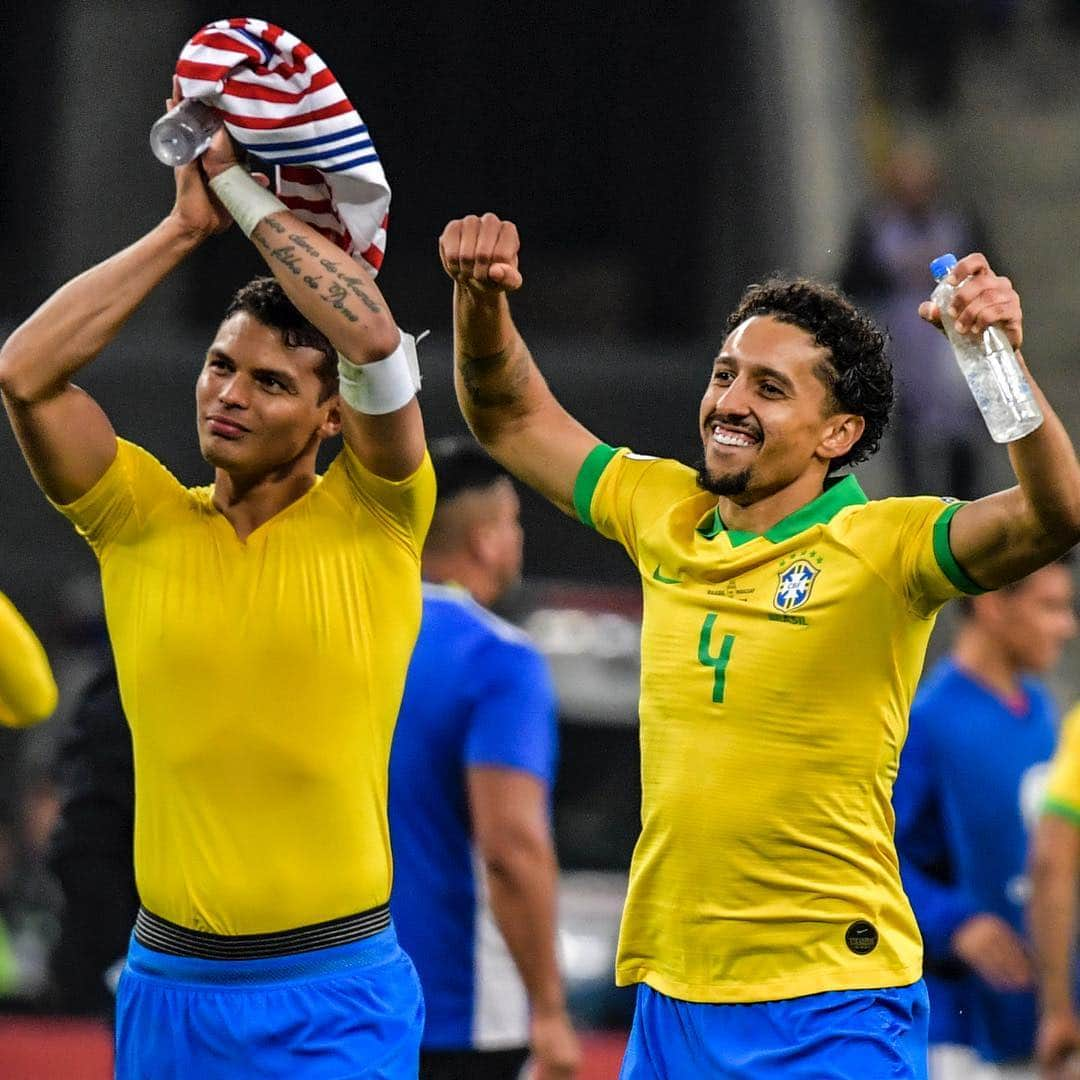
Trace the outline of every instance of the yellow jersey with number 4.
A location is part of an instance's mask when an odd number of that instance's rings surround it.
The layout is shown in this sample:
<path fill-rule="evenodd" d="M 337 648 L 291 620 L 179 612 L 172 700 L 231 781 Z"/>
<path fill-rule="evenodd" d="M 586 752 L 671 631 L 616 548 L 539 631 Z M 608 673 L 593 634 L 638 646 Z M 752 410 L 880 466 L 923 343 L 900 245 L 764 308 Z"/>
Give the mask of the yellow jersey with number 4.
<path fill-rule="evenodd" d="M 954 560 L 948 542 L 949 521 L 960 503 L 928 497 L 868 501 L 852 475 L 831 482 L 822 495 L 760 536 L 725 529 L 714 497 L 698 488 L 694 471 L 674 461 L 643 457 L 601 445 L 587 458 L 577 480 L 574 503 L 580 519 L 623 545 L 641 573 L 644 594 L 640 718 L 643 806 L 620 937 L 616 975 L 619 985 L 642 982 L 669 996 L 695 1002 L 757 1002 L 831 991 L 908 985 L 921 977 L 921 937 L 901 884 L 894 844 L 891 790 L 907 728 L 908 713 L 937 611 L 950 597 L 979 591 Z"/>

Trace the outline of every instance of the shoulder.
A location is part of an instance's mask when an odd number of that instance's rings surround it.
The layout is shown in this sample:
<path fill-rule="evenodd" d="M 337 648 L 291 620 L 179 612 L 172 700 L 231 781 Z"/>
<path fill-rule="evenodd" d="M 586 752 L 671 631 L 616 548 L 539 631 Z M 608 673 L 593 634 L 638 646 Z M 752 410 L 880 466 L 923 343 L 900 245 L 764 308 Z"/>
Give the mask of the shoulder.
<path fill-rule="evenodd" d="M 677 460 L 636 453 L 626 448 L 599 444 L 588 456 L 580 469 L 574 486 L 573 501 L 578 518 L 587 524 L 593 523 L 593 510 L 601 504 L 633 503 L 643 496 L 658 502 L 675 502 L 689 494 L 698 493 L 695 471 Z"/>
<path fill-rule="evenodd" d="M 536 647 L 526 632 L 477 603 L 466 590 L 457 587 L 424 581 L 422 590 L 424 619 L 457 626 L 461 631 L 469 633 L 479 641 L 517 647 L 535 651 Z"/>
<path fill-rule="evenodd" d="M 894 497 L 869 501 L 847 507 L 836 516 L 837 527 L 855 534 L 872 533 L 881 539 L 877 530 L 890 527 L 898 528 L 924 525 L 931 527 L 944 517 L 947 521 L 965 503 L 949 497 L 940 497 L 932 496 Z"/>

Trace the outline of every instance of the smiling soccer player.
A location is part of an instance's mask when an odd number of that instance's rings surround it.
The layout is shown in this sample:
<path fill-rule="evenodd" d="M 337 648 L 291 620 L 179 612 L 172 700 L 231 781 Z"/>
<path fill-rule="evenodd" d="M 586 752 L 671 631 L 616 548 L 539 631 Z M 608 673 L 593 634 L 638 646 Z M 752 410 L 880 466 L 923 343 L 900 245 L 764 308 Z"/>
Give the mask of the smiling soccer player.
<path fill-rule="evenodd" d="M 639 985 L 636 1017 L 622 1071 L 623 1078 L 773 1078 L 926 1077 L 927 1012 L 920 937 L 897 870 L 890 797 L 912 698 L 935 615 L 949 598 L 1014 581 L 1057 557 L 1080 539 L 1080 469 L 1067 434 L 1044 400 L 1044 426 L 1010 448 L 1019 486 L 967 505 L 930 496 L 869 502 L 853 476 L 833 473 L 875 451 L 893 398 L 882 335 L 838 293 L 813 281 L 774 281 L 750 288 L 731 317 L 700 406 L 701 468 L 634 454 L 604 444 L 566 412 L 553 397 L 511 319 L 507 296 L 522 285 L 515 226 L 489 214 L 450 222 L 439 241 L 442 263 L 454 282 L 458 398 L 471 429 L 497 460 L 566 512 L 624 546 L 641 575 L 644 597 L 640 715 L 643 805 L 617 959 L 617 982 Z M 960 329 L 1001 324 L 1016 347 L 1022 342 L 1019 296 L 978 254 L 957 265 Z"/>

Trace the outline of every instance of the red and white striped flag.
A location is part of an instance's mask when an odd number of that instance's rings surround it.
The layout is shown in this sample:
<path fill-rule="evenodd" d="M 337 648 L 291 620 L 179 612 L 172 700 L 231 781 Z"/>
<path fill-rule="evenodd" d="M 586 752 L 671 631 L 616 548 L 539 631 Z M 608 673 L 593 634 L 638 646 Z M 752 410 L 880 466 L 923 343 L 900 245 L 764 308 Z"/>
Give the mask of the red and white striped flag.
<path fill-rule="evenodd" d="M 280 199 L 297 215 L 377 273 L 383 259 L 386 245 L 390 189 L 366 126 L 325 63 L 293 34 L 260 19 L 231 18 L 206 24 L 183 48 L 175 68 L 184 97 L 196 98 L 217 109 L 235 142 L 275 167 L 275 189 Z"/>

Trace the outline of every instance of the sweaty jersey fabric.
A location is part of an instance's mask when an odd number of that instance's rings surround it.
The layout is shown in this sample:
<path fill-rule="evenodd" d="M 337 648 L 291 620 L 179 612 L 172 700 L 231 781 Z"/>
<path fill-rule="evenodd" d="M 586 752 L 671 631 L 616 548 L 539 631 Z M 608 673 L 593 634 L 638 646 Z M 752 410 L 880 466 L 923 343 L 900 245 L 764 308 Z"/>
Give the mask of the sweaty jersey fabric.
<path fill-rule="evenodd" d="M 984 1061 L 1002 1063 L 1030 1058 L 1036 1023 L 1035 993 L 996 991 L 952 954 L 951 938 L 960 925 L 977 913 L 991 913 L 1007 921 L 1020 936 L 1026 933 L 1024 911 L 1029 892 L 1027 872 L 1029 830 L 1037 816 L 1056 737 L 1056 708 L 1046 689 L 1036 679 L 1023 679 L 1023 707 L 1014 709 L 949 659 L 936 666 L 920 687 L 910 714 L 910 729 L 893 795 L 897 844 L 903 879 L 923 936 L 931 1007 L 930 1042 L 970 1044 Z"/>
<path fill-rule="evenodd" d="M 89 542 L 100 562 L 106 613 L 126 715 L 132 728 L 136 782 L 135 867 L 140 898 L 149 911 L 188 928 L 228 935 L 270 932 L 331 919 L 385 903 L 391 887 L 391 858 L 386 816 L 386 774 L 392 731 L 420 615 L 419 558 L 434 503 L 434 474 L 429 459 L 408 479 L 395 483 L 372 475 L 346 447 L 310 490 L 242 541 L 212 502 L 211 487 L 185 488 L 148 452 L 121 439 L 115 461 L 89 493 L 61 509 Z"/>
<path fill-rule="evenodd" d="M 830 484 L 823 494 L 760 536 L 724 529 L 714 497 L 698 488 L 694 471 L 674 461 L 645 458 L 600 445 L 585 459 L 573 497 L 579 518 L 623 545 L 641 573 L 644 596 L 640 714 L 642 769 L 642 831 L 633 856 L 615 974 L 620 985 L 643 981 L 665 995 L 696 1002 L 762 1002 L 828 991 L 910 985 L 921 976 L 921 942 L 901 881 L 893 841 L 892 789 L 911 702 L 936 612 L 948 598 L 977 589 L 951 557 L 947 525 L 959 505 L 931 497 L 869 502 L 850 475 Z"/>
<path fill-rule="evenodd" d="M 488 906 L 479 859 L 472 845 L 466 770 L 485 766 L 526 771 L 550 788 L 554 781 L 557 747 L 555 694 L 546 661 L 523 632 L 484 609 L 460 589 L 425 583 L 421 629 L 410 666 L 393 745 L 390 768 L 390 819 L 395 868 L 391 910 L 400 941 L 416 965 L 428 1005 L 423 1044 L 425 1049 L 500 1049 L 528 1044 L 528 1005 L 525 989 Z"/>
<path fill-rule="evenodd" d="M 1072 709 L 1063 722 L 1060 741 L 1052 763 L 1046 790 L 1045 811 L 1064 817 L 1080 826 L 1080 704 Z"/>
<path fill-rule="evenodd" d="M 33 631 L 7 597 L 0 592 L 0 724 L 7 726 L 20 726 L 45 719 L 52 713 L 57 704 L 58 690 L 44 649 Z"/>

